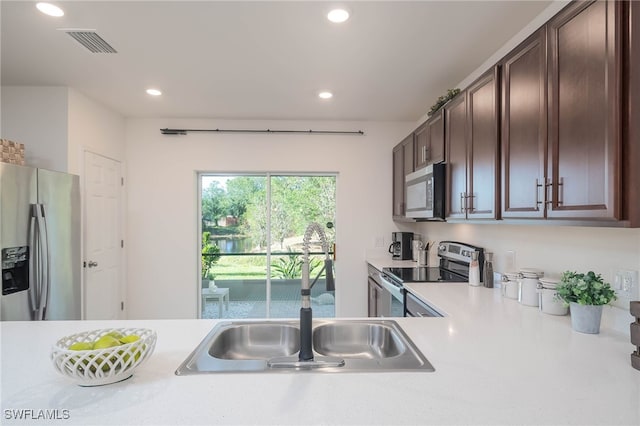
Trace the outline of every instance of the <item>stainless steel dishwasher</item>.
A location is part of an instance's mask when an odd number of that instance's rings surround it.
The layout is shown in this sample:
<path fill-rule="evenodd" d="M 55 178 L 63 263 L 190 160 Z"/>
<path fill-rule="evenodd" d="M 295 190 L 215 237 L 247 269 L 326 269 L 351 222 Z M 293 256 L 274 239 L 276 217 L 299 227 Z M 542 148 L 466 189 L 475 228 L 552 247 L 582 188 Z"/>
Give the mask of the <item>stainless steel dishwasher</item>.
<path fill-rule="evenodd" d="M 405 317 L 442 317 L 443 315 L 436 310 L 430 306 L 423 302 L 409 291 L 405 291 Z"/>

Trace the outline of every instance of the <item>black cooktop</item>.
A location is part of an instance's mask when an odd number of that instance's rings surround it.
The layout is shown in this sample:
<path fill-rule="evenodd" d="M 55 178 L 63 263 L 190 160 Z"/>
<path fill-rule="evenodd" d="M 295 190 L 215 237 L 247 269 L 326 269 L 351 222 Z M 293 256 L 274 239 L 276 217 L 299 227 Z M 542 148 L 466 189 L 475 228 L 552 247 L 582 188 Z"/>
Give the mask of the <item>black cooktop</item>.
<path fill-rule="evenodd" d="M 393 267 L 391 268 L 383 268 L 383 272 L 389 275 L 402 283 L 415 282 L 466 282 L 467 278 L 461 275 L 456 274 L 439 267 Z"/>

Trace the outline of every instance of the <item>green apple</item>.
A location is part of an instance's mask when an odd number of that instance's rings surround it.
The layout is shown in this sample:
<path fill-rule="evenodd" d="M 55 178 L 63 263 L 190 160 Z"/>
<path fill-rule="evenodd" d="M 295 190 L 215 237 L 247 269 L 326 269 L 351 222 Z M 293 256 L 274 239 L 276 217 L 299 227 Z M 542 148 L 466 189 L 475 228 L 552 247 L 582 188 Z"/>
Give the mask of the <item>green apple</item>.
<path fill-rule="evenodd" d="M 117 331 L 112 331 L 108 333 L 105 335 L 111 336 L 117 339 L 120 339 L 125 336 L 121 333 Z"/>
<path fill-rule="evenodd" d="M 120 338 L 119 339 L 122 344 L 125 344 L 134 342 L 138 340 L 140 340 L 140 336 L 133 334 L 125 336 L 124 336 Z"/>
<path fill-rule="evenodd" d="M 121 345 L 120 341 L 116 338 L 112 336 L 107 334 L 99 338 L 94 344 L 94 349 L 104 349 L 119 346 Z M 109 364 L 103 364 L 101 369 L 106 372 L 111 368 Z M 98 357 L 97 362 L 98 364 L 102 364 L 104 359 Z M 110 362 L 114 362 L 118 359 L 116 357 L 112 357 Z M 92 371 L 94 370 L 92 367 Z"/>
<path fill-rule="evenodd" d="M 94 344 L 91 342 L 76 342 L 69 346 L 68 350 L 74 350 L 78 351 L 85 350 L 90 350 L 94 349 Z"/>
<path fill-rule="evenodd" d="M 112 336 L 108 335 L 105 335 L 101 337 L 94 343 L 94 349 L 101 349 L 113 347 L 121 345 L 120 341 L 116 338 Z"/>

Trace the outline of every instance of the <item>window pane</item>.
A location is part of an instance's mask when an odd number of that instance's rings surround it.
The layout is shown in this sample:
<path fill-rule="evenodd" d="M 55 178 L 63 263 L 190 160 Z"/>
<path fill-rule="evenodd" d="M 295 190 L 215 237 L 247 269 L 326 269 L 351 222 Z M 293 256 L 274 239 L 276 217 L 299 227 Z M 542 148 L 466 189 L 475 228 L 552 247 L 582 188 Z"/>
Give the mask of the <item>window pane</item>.
<path fill-rule="evenodd" d="M 218 297 L 208 297 L 209 285 L 203 278 L 202 318 L 264 318 L 266 314 L 266 270 L 266 176 L 202 176 L 202 222 L 203 235 L 210 231 L 210 243 L 220 248 L 219 259 L 209 270 L 209 279 L 213 278 L 216 287 L 222 291 L 228 288 L 229 307 Z"/>
<path fill-rule="evenodd" d="M 202 260 L 202 318 L 231 318 L 298 317 L 301 304 L 300 296 L 303 234 L 309 223 L 318 222 L 325 229 L 331 252 L 335 238 L 335 228 L 326 228 L 327 223 L 335 221 L 335 176 L 307 176 L 203 175 L 201 179 L 202 189 Z M 319 277 L 311 292 L 314 317 L 335 317 L 334 293 L 326 291 L 324 271 L 320 275 L 325 257 L 315 235 L 310 248 L 311 281 Z M 215 281 L 210 289 L 208 279 Z M 269 252 L 271 265 L 266 265 Z"/>
<path fill-rule="evenodd" d="M 272 239 L 271 278 L 271 317 L 298 317 L 301 304 L 300 288 L 303 257 L 303 236 L 308 225 L 312 222 L 320 223 L 326 234 L 331 252 L 335 238 L 335 227 L 327 228 L 327 223 L 334 224 L 335 212 L 335 176 L 285 176 L 271 176 L 271 227 Z M 335 317 L 334 291 L 326 292 L 325 275 L 322 271 L 325 256 L 321 254 L 312 254 L 310 258 L 310 283 L 318 276 L 316 284 L 312 287 L 311 296 L 313 313 L 314 317 Z M 323 253 L 319 240 L 315 234 L 311 239 L 310 253 Z"/>

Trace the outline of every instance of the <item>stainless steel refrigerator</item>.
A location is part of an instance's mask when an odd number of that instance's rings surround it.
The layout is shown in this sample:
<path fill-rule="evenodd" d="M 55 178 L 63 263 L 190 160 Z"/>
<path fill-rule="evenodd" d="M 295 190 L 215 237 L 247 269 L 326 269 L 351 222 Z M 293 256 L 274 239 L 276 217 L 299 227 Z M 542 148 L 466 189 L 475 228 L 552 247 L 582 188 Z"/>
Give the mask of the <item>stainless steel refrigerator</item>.
<path fill-rule="evenodd" d="M 2 295 L 0 301 L 0 320 L 56 320 L 81 319 L 80 197 L 78 176 L 29 167 L 0 163 L 0 243 L 2 267 Z"/>

